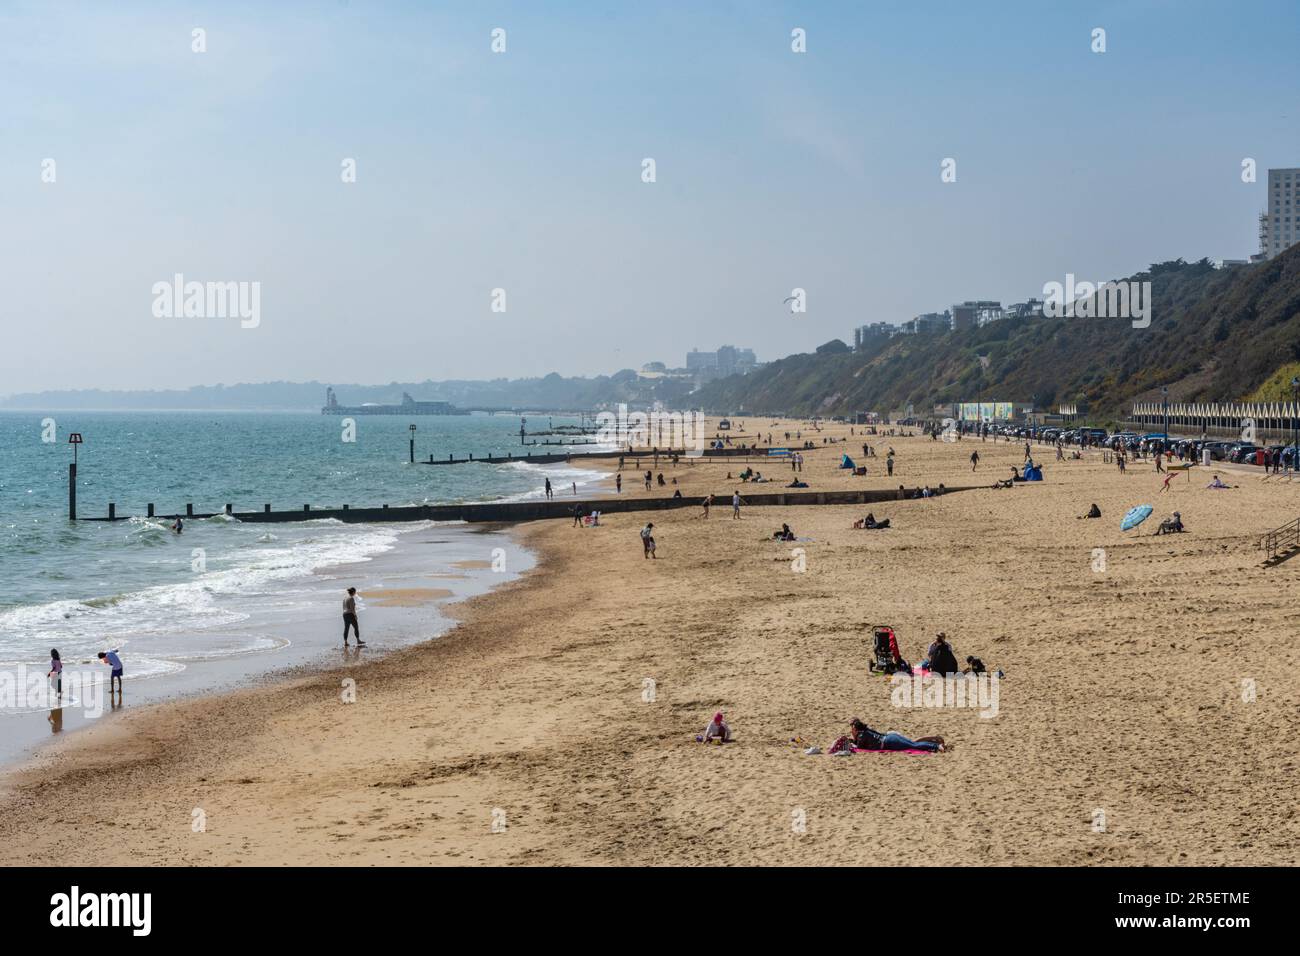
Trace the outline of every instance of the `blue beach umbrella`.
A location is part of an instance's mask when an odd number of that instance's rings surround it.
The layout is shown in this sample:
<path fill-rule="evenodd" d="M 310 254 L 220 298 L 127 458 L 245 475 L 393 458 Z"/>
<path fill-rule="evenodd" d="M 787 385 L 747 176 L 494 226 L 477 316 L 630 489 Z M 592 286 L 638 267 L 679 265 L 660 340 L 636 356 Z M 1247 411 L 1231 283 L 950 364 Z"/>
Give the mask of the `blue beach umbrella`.
<path fill-rule="evenodd" d="M 1129 510 L 1125 515 L 1121 523 L 1121 530 L 1126 531 L 1136 527 L 1152 514 L 1153 510 L 1152 506 L 1148 505 L 1139 505 Z"/>

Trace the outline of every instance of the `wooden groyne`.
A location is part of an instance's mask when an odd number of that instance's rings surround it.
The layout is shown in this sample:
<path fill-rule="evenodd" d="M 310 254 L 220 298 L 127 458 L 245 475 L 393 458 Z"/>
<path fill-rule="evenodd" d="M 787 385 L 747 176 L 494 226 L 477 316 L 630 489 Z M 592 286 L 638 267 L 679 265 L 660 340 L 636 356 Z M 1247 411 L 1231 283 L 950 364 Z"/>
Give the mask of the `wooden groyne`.
<path fill-rule="evenodd" d="M 633 451 L 621 450 L 607 450 L 595 452 L 551 453 L 527 453 L 518 455 L 508 452 L 503 457 L 490 452 L 485 456 L 470 455 L 459 459 L 450 454 L 444 459 L 437 459 L 431 454 L 427 460 L 420 460 L 419 464 L 434 465 L 445 465 L 473 463 L 498 464 L 521 462 L 543 464 L 585 459 L 598 459 L 623 458 L 634 461 L 652 460 L 656 453 L 655 449 Z M 706 449 L 701 452 L 688 451 L 680 449 L 660 449 L 656 452 L 661 462 L 675 455 L 684 461 L 707 459 L 734 458 L 769 460 L 775 463 L 788 465 L 789 459 L 783 454 L 770 454 L 771 449 L 751 447 L 727 447 L 720 449 Z M 788 451 L 807 454 L 813 451 L 834 448 L 839 453 L 844 453 L 836 444 L 806 449 L 792 446 Z M 784 450 L 777 446 L 772 446 L 778 450 Z"/>
<path fill-rule="evenodd" d="M 571 520 L 576 507 L 583 515 L 598 511 L 605 515 L 629 512 L 657 511 L 702 507 L 703 496 L 640 498 L 613 496 L 594 498 L 569 498 L 520 502 L 487 502 L 441 505 L 400 506 L 315 508 L 305 504 L 301 510 L 273 511 L 268 503 L 261 511 L 234 511 L 230 503 L 220 512 L 196 512 L 191 502 L 182 513 L 156 514 L 153 504 L 147 506 L 147 517 L 163 520 L 212 518 L 225 515 L 247 523 L 279 523 L 326 519 L 352 523 L 405 522 L 416 521 L 517 522 L 559 518 Z M 767 493 L 748 493 L 743 496 L 744 507 L 799 507 L 825 505 L 854 505 L 899 501 L 897 488 L 824 491 L 787 491 Z M 79 518 L 84 521 L 109 521 L 128 520 L 131 516 L 117 514 L 115 503 L 109 503 L 107 516 Z M 946 495 L 990 486 L 979 485 L 944 489 Z M 715 496 L 714 508 L 725 509 L 729 506 L 729 498 Z"/>

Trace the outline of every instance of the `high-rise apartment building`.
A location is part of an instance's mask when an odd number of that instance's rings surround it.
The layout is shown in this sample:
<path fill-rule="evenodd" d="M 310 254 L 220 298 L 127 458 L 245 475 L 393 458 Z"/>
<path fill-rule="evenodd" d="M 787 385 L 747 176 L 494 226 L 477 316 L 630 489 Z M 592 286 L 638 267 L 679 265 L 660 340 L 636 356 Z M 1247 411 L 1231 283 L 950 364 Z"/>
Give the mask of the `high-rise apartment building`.
<path fill-rule="evenodd" d="M 1300 240 L 1300 168 L 1268 169 L 1267 198 L 1266 211 L 1259 216 L 1260 253 L 1252 258 L 1257 261 L 1271 259 Z"/>

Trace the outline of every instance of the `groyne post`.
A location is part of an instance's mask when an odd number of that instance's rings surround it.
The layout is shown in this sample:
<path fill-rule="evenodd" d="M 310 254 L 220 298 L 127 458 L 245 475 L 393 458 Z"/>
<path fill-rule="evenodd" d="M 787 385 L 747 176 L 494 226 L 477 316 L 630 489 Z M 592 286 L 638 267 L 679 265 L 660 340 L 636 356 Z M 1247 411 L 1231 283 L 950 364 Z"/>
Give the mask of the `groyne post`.
<path fill-rule="evenodd" d="M 68 438 L 68 443 L 72 445 L 74 453 L 74 460 L 69 466 L 69 520 L 76 521 L 76 493 L 77 459 L 79 445 L 84 442 L 80 433 L 72 432 Z"/>
<path fill-rule="evenodd" d="M 186 517 L 193 517 L 193 503 L 186 503 Z"/>
<path fill-rule="evenodd" d="M 114 521 L 116 517 L 115 510 L 115 503 L 111 502 L 108 505 L 108 517 L 110 521 Z"/>

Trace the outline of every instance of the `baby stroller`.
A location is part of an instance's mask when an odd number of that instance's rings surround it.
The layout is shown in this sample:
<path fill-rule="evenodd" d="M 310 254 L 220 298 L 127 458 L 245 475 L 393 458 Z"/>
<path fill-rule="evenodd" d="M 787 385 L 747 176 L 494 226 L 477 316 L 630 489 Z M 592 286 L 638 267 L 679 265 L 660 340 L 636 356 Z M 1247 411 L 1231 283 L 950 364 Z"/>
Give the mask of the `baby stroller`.
<path fill-rule="evenodd" d="M 873 659 L 869 667 L 870 672 L 890 675 L 898 671 L 910 673 L 912 667 L 899 655 L 897 640 L 893 628 L 887 625 L 874 625 L 873 630 Z"/>

